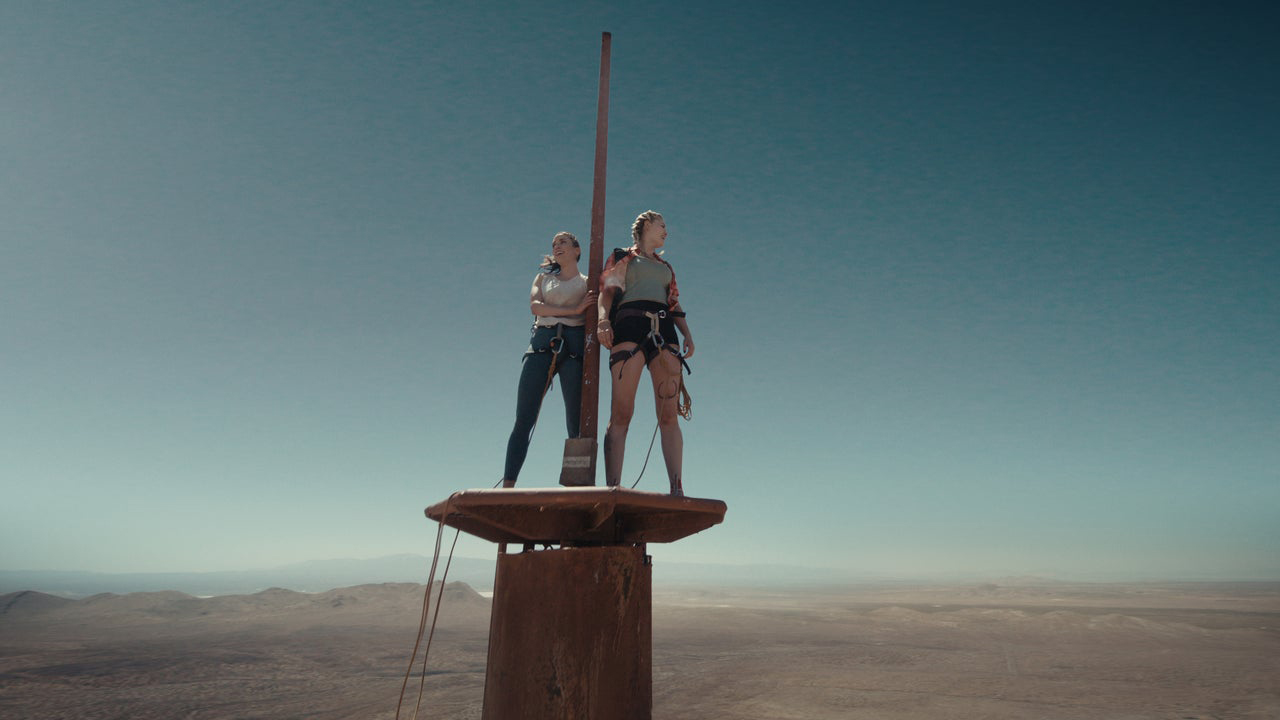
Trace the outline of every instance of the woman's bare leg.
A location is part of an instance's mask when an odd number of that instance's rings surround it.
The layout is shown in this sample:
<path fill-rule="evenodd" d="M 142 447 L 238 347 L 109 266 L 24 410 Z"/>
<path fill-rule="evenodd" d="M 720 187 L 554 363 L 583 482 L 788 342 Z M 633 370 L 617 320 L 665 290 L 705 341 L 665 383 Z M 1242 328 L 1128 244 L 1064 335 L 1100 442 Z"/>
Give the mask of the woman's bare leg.
<path fill-rule="evenodd" d="M 637 353 L 623 363 L 611 366 L 611 413 L 604 439 L 604 452 L 606 483 L 610 486 L 620 485 L 627 432 L 634 410 L 635 397 L 640 377 L 644 368 L 644 353 Z M 635 343 L 626 342 L 617 344 L 612 348 L 613 352 L 628 351 L 636 347 Z"/>
<path fill-rule="evenodd" d="M 672 494 L 683 494 L 682 485 L 682 461 L 683 441 L 682 432 L 679 426 L 678 403 L 681 378 L 681 365 L 678 359 L 669 352 L 663 350 L 648 364 L 653 385 L 658 424 L 662 439 L 662 448 Z"/>

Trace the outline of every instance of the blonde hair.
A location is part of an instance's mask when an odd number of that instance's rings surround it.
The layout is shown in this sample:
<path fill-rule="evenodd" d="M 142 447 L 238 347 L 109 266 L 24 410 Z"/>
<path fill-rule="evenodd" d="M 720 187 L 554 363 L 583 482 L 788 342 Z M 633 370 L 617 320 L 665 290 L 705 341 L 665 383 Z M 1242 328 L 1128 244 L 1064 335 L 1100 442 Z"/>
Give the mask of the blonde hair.
<path fill-rule="evenodd" d="M 560 269 L 559 263 L 557 263 L 551 255 L 544 255 L 539 267 L 543 272 L 550 273 L 558 273 Z M 581 250 L 578 240 L 574 234 L 566 231 L 557 232 L 553 237 L 553 244 L 562 237 L 567 238 L 578 251 L 576 260 L 580 260 Z"/>
<path fill-rule="evenodd" d="M 662 217 L 658 211 L 648 210 L 638 215 L 631 228 L 631 232 L 634 244 L 637 248 L 640 247 L 640 242 L 643 231 L 649 222 Z"/>

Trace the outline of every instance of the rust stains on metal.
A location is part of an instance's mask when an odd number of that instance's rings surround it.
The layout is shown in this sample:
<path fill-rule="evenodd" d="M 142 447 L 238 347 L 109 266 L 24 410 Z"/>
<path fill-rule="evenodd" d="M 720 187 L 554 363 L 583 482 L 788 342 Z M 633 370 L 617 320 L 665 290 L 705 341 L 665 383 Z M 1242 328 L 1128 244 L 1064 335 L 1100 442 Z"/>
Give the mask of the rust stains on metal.
<path fill-rule="evenodd" d="M 599 277 L 604 261 L 603 243 L 605 211 L 611 35 L 604 31 L 602 38 L 598 97 L 590 240 L 588 251 L 588 290 L 594 292 L 599 290 Z M 580 438 L 597 439 L 597 418 L 599 387 L 599 349 L 596 335 L 597 315 L 594 308 L 586 316 L 586 340 L 584 352 L 583 390 L 581 404 Z M 588 485 L 594 485 L 594 462 L 591 468 Z"/>
<path fill-rule="evenodd" d="M 651 572 L 642 546 L 569 548 L 499 555 L 492 618 L 482 720 L 650 720 L 652 703 L 651 630 Z"/>

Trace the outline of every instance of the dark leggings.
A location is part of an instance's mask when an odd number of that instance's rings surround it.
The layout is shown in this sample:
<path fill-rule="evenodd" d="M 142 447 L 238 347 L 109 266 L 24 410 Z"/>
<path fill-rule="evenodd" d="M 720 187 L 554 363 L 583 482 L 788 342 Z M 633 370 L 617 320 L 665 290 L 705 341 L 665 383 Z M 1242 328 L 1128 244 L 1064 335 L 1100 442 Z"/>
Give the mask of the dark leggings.
<path fill-rule="evenodd" d="M 503 478 L 513 481 L 517 479 L 526 457 L 532 434 L 542 403 L 553 358 L 552 342 L 556 335 L 556 327 L 535 327 L 529 347 L 524 356 L 517 392 L 516 420 L 508 441 Z M 563 345 L 557 360 L 555 373 L 558 377 L 564 401 L 568 437 L 575 438 L 579 436 L 584 339 L 584 328 L 564 326 L 562 331 Z"/>

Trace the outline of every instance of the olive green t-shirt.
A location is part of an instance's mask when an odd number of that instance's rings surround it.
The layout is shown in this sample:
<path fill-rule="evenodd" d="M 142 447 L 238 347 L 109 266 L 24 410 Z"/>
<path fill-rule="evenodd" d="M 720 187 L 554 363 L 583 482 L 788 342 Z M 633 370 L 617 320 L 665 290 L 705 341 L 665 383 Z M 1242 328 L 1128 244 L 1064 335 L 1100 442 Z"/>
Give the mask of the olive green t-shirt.
<path fill-rule="evenodd" d="M 650 301 L 667 304 L 669 288 L 672 278 L 672 271 L 665 263 L 636 255 L 631 260 L 626 268 L 625 287 L 621 299 L 622 303 L 637 301 Z"/>

